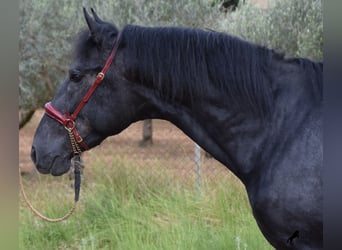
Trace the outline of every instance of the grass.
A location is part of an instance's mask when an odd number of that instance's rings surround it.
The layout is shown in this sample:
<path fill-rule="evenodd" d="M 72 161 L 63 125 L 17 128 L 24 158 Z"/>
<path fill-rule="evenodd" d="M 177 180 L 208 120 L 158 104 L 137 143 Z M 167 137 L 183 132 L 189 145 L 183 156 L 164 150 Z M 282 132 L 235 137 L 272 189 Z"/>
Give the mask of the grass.
<path fill-rule="evenodd" d="M 119 249 L 127 250 L 142 249 L 154 250 L 167 249 L 191 250 L 226 249 L 272 249 L 260 232 L 251 213 L 245 191 L 241 184 L 231 176 L 222 176 L 223 180 L 215 182 L 204 180 L 200 194 L 192 185 L 183 181 L 164 170 L 157 175 L 145 170 L 135 168 L 129 160 L 117 158 L 112 161 L 111 166 L 106 166 L 98 159 L 85 169 L 85 179 L 82 185 L 79 206 L 73 216 L 65 222 L 59 223 L 50 223 L 44 222 L 37 218 L 20 202 L 20 210 L 19 245 L 20 249 Z M 28 195 L 34 205 L 42 209 L 48 215 L 52 217 L 59 217 L 71 206 L 73 197 L 72 182 L 66 177 L 25 177 L 24 184 Z"/>

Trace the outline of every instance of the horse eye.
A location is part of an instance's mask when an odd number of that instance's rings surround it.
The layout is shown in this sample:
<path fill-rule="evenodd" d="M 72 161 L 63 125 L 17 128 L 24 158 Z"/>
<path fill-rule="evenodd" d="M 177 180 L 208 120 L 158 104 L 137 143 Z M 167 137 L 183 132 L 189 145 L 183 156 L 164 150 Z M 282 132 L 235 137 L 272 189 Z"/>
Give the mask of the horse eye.
<path fill-rule="evenodd" d="M 69 79 L 74 82 L 79 82 L 82 78 L 83 76 L 80 71 L 74 70 L 70 70 L 69 73 Z"/>

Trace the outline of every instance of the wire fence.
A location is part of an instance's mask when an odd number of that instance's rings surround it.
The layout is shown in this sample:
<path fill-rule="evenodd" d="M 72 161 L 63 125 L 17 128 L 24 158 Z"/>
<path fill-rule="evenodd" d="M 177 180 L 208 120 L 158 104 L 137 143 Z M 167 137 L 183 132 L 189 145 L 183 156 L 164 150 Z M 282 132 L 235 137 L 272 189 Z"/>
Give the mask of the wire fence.
<path fill-rule="evenodd" d="M 123 163 L 130 166 L 127 170 L 129 175 L 139 174 L 139 170 L 145 173 L 157 177 L 162 181 L 169 185 L 175 185 L 176 182 L 201 192 L 202 186 L 205 181 L 220 182 L 224 176 L 231 175 L 228 169 L 206 153 L 193 141 L 174 125 L 169 122 L 161 120 L 152 120 L 152 126 L 153 136 L 151 145 L 142 146 L 143 130 L 143 121 L 136 122 L 119 134 L 108 138 L 100 145 L 84 154 L 85 169 L 85 179 L 87 174 L 93 167 L 102 166 L 106 166 L 114 168 L 119 164 Z M 30 158 L 30 149 L 34 133 L 43 114 L 43 110 L 38 110 L 28 124 L 20 130 L 20 137 L 19 160 L 21 169 L 29 169 L 34 170 L 35 168 Z"/>
<path fill-rule="evenodd" d="M 152 128 L 153 134 L 152 138 L 153 144 L 146 146 L 141 146 L 143 135 L 143 121 L 137 122 L 132 125 L 118 135 L 109 138 L 89 154 L 87 159 L 97 157 L 108 164 L 114 167 L 118 159 L 135 166 L 130 174 L 135 174 L 135 168 L 143 169 L 153 175 L 165 175 L 165 172 L 169 177 L 167 181 L 172 183 L 175 178 L 190 186 L 200 191 L 201 190 L 203 181 L 219 181 L 219 176 L 229 173 L 228 169 L 204 151 L 193 141 L 179 129 L 169 122 L 161 120 L 152 120 Z"/>

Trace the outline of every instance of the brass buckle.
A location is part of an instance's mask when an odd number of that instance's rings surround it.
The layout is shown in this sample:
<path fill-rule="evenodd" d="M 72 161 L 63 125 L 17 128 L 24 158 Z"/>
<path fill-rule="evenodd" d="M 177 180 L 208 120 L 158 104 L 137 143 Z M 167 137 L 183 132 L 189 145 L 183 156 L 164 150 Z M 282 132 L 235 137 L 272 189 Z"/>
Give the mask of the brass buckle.
<path fill-rule="evenodd" d="M 64 127 L 67 131 L 71 132 L 75 127 L 75 122 L 73 120 L 69 119 L 67 119 Z"/>
<path fill-rule="evenodd" d="M 97 75 L 97 79 L 102 80 L 103 80 L 104 76 L 105 76 L 103 72 L 99 72 Z"/>
<path fill-rule="evenodd" d="M 84 140 L 83 139 L 80 135 L 79 137 L 78 135 L 79 139 L 78 141 L 77 137 L 78 136 L 75 137 L 77 142 L 80 143 Z"/>

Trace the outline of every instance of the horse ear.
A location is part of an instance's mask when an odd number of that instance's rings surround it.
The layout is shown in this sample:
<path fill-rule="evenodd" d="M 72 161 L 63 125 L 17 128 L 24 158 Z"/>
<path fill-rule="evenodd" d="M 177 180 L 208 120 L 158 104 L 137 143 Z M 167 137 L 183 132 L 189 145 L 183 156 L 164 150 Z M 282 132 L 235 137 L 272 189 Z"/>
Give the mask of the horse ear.
<path fill-rule="evenodd" d="M 92 7 L 91 10 L 93 17 L 90 16 L 85 8 L 83 7 L 84 16 L 88 26 L 90 32 L 90 36 L 96 44 L 103 45 L 104 40 L 105 41 L 109 39 L 104 39 L 104 37 L 108 38 L 112 38 L 114 36 L 118 33 L 118 31 L 115 25 L 111 24 L 108 23 L 101 20 L 96 13 Z"/>
<path fill-rule="evenodd" d="M 91 8 L 91 11 L 95 20 L 98 24 L 105 24 L 107 23 L 100 18 L 99 17 L 93 8 Z M 117 27 L 113 24 L 112 25 L 117 31 Z"/>
<path fill-rule="evenodd" d="M 101 20 L 98 16 L 93 8 L 91 8 L 91 11 L 93 15 L 96 22 L 102 24 L 100 23 L 104 23 L 105 22 Z"/>
<path fill-rule="evenodd" d="M 94 40 L 98 42 L 98 37 L 97 33 L 98 33 L 100 27 L 100 23 L 96 22 L 96 20 L 95 20 L 88 14 L 87 10 L 83 7 L 83 11 L 85 19 L 87 23 L 91 36 Z"/>

